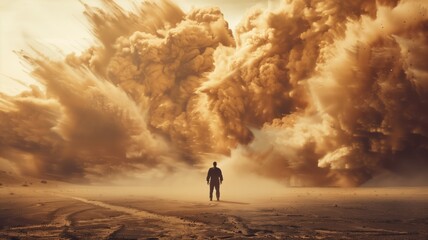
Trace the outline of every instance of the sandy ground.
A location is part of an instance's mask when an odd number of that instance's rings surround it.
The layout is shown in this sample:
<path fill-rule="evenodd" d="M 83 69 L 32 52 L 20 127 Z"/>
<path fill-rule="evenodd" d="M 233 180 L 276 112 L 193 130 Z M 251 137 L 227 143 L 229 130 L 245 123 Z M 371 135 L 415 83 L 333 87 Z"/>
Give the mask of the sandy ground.
<path fill-rule="evenodd" d="M 428 188 L 359 188 L 351 189 L 329 188 L 289 188 L 280 196 L 266 196 L 238 201 L 225 199 L 219 202 L 202 199 L 184 200 L 165 197 L 159 198 L 144 195 L 137 188 L 124 190 L 116 187 L 82 187 L 78 188 L 58 186 L 4 186 L 0 186 L 0 239 L 188 239 L 428 239 Z"/>

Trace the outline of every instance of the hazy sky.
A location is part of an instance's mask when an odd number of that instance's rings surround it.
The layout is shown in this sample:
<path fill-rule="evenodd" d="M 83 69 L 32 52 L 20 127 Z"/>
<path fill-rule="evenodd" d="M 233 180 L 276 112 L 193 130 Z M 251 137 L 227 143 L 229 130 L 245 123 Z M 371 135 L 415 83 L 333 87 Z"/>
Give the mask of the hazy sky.
<path fill-rule="evenodd" d="M 11 79 L 12 78 L 20 80 L 29 83 L 35 83 L 28 75 L 24 66 L 20 62 L 20 58 L 12 51 L 24 49 L 28 49 L 28 44 L 40 44 L 57 50 L 61 50 L 66 53 L 73 52 L 78 52 L 92 44 L 93 38 L 90 33 L 86 20 L 83 15 L 84 7 L 78 0 L 64 0 L 60 1 L 44 0 L 18 0 L 12 1 L 4 0 L 0 0 L 0 91 L 10 94 L 16 94 L 26 88 L 23 85 Z M 246 10 L 257 4 L 262 4 L 266 5 L 274 1 L 260 0 L 235 1 L 233 0 L 179 0 L 174 1 L 186 11 L 194 7 L 219 6 L 232 28 L 239 22 Z M 84 2 L 92 6 L 100 6 L 99 0 L 84 0 Z M 129 6 L 130 0 L 118 0 L 117 2 L 125 7 Z"/>

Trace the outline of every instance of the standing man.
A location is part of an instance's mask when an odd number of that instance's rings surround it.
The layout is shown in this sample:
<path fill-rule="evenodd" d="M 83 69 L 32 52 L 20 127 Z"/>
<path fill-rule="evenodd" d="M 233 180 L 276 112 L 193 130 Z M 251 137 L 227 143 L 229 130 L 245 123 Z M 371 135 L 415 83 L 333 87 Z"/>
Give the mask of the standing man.
<path fill-rule="evenodd" d="M 215 162 L 213 162 L 213 167 L 209 169 L 206 180 L 207 180 L 207 184 L 211 185 L 210 186 L 210 201 L 212 201 L 214 187 L 216 190 L 216 195 L 217 201 L 219 201 L 220 195 L 220 184 L 222 183 L 223 179 L 222 173 L 220 168 L 217 168 L 217 163 Z"/>

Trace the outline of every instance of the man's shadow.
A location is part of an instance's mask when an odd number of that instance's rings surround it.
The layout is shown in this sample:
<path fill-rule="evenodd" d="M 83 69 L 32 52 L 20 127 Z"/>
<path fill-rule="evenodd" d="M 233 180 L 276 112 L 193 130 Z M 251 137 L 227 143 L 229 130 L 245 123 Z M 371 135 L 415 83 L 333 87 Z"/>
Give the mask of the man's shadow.
<path fill-rule="evenodd" d="M 235 204 L 244 205 L 248 205 L 249 203 L 242 202 L 230 201 L 221 200 L 221 201 L 218 202 L 220 203 Z"/>

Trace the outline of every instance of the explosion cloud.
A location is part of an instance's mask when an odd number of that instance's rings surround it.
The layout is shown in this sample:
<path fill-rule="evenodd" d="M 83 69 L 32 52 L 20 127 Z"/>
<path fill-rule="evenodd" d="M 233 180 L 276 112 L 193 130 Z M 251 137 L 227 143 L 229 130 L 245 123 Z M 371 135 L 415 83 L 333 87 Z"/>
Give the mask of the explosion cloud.
<path fill-rule="evenodd" d="M 194 9 L 187 13 L 169 1 L 144 2 L 129 13 L 112 1 L 105 0 L 103 9 L 86 6 L 85 14 L 91 25 L 97 44 L 79 55 L 71 54 L 60 60 L 53 60 L 38 51 L 34 53 L 20 53 L 33 69 L 32 74 L 46 89 L 34 87 L 16 96 L 0 95 L 0 157 L 12 162 L 23 174 L 72 181 L 95 180 L 108 173 L 113 175 L 131 171 L 148 171 L 155 168 L 170 172 L 182 165 L 199 166 L 211 160 L 207 155 L 222 156 L 234 165 L 289 185 L 318 186 L 356 186 L 385 171 L 400 175 L 428 173 L 428 50 L 428 2 L 413 0 L 381 0 L 335 1 L 306 0 L 284 1 L 276 10 L 253 8 L 240 23 L 233 34 L 219 8 Z"/>

